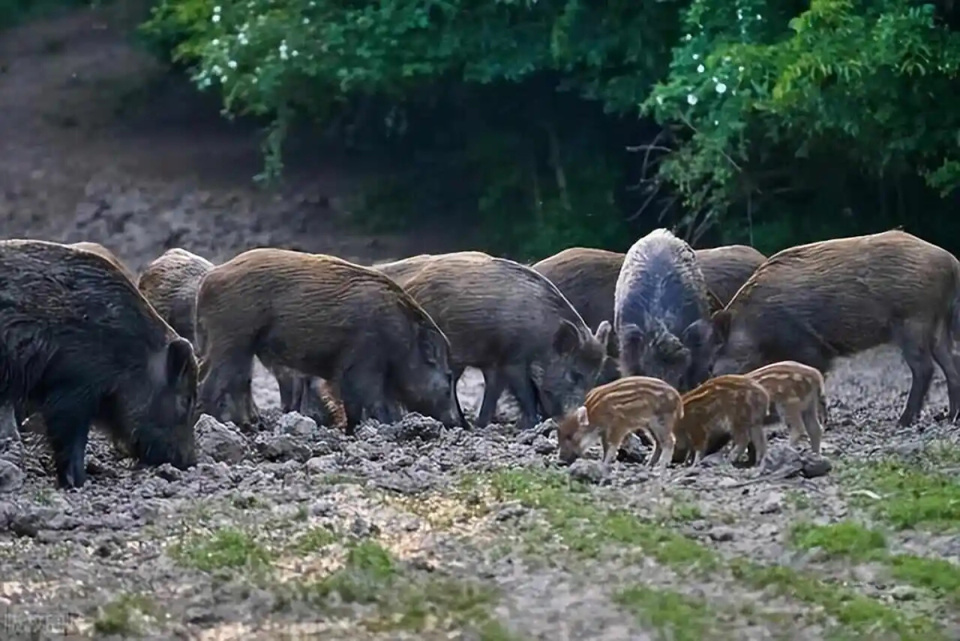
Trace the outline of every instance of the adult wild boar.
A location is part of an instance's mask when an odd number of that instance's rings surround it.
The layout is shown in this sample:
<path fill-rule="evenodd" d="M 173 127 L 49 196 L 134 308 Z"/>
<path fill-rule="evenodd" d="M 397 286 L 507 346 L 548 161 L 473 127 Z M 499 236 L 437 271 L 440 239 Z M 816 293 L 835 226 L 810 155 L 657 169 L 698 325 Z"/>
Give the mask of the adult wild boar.
<path fill-rule="evenodd" d="M 708 288 L 717 298 L 721 305 L 726 305 L 753 273 L 767 258 L 755 248 L 745 245 L 730 245 L 696 250 L 697 257 Z"/>
<path fill-rule="evenodd" d="M 621 374 L 625 376 L 639 375 L 660 378 L 682 392 L 692 389 L 709 377 L 715 352 L 714 334 L 710 318 L 710 301 L 707 286 L 694 251 L 686 242 L 661 227 L 636 241 L 626 255 L 615 287 L 614 304 L 614 327 L 619 343 Z"/>
<path fill-rule="evenodd" d="M 761 265 L 727 305 L 712 317 L 722 344 L 715 367 L 715 373 L 743 373 L 777 361 L 792 360 L 814 367 L 826 374 L 837 357 L 849 356 L 888 342 L 897 344 L 913 376 L 910 391 L 898 422 L 907 426 L 918 417 L 931 383 L 935 360 L 947 379 L 950 419 L 955 419 L 960 411 L 960 375 L 952 351 L 958 332 L 958 296 L 960 292 L 960 264 L 951 253 L 903 231 L 893 230 L 881 233 L 823 241 L 780 250 Z"/>
<path fill-rule="evenodd" d="M 85 450 L 91 423 L 105 430 L 143 464 L 154 465 L 169 463 L 184 469 L 195 462 L 194 409 L 196 395 L 197 363 L 190 343 L 176 334 L 138 292 L 134 284 L 107 259 L 95 253 L 52 242 L 25 240 L 9 240 L 0 242 L 0 406 L 28 406 L 42 416 L 55 465 L 58 484 L 62 487 L 81 487 L 85 481 Z"/>
<path fill-rule="evenodd" d="M 202 409 L 222 419 L 250 425 L 259 419 L 249 388 L 254 355 L 268 368 L 286 367 L 306 375 L 324 378 L 343 402 L 348 432 L 352 432 L 364 413 L 386 424 L 400 419 L 400 405 L 441 420 L 448 426 L 464 424 L 457 399 L 447 338 L 418 303 L 392 280 L 378 272 L 332 256 L 263 248 L 246 251 L 210 271 L 200 284 L 197 299 L 197 330 L 202 348 L 200 397 Z"/>
<path fill-rule="evenodd" d="M 506 387 L 516 396 L 521 410 L 520 426 L 528 428 L 536 423 L 538 405 L 548 417 L 560 417 L 576 407 L 595 384 L 605 353 L 604 343 L 609 332 L 609 323 L 593 334 L 570 303 L 551 282 L 530 268 L 507 259 L 494 257 L 484 253 L 468 251 L 436 255 L 425 261 L 420 269 L 398 281 L 427 311 L 450 339 L 455 373 L 458 377 L 468 365 L 480 369 L 485 379 L 484 395 L 476 425 L 483 428 L 492 419 L 499 396 Z"/>
<path fill-rule="evenodd" d="M 101 244 L 95 242 L 85 241 L 81 241 L 67 245 L 73 248 L 91 252 L 101 256 L 107 260 L 125 276 L 129 280 L 133 283 L 137 283 L 137 277 L 113 252 Z"/>
<path fill-rule="evenodd" d="M 171 248 L 150 263 L 139 276 L 137 286 L 142 295 L 147 299 L 159 314 L 178 334 L 193 343 L 200 352 L 201 346 L 196 345 L 195 319 L 196 297 L 200 282 L 206 274 L 216 266 L 205 258 L 180 248 Z"/>

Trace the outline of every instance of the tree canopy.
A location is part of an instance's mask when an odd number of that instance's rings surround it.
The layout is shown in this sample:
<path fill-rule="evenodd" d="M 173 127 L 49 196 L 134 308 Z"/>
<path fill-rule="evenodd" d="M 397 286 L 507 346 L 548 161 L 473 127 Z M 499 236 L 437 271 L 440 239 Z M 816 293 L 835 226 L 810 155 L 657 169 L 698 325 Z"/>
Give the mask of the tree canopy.
<path fill-rule="evenodd" d="M 623 247 L 638 229 L 672 221 L 697 237 L 710 233 L 719 241 L 749 240 L 768 251 L 803 240 L 901 225 L 952 235 L 951 207 L 960 174 L 960 115 L 952 107 L 960 57 L 953 1 L 935 4 L 897 0 L 727 1 L 715 0 L 592 3 L 581 0 L 383 0 L 374 3 L 345 0 L 160 0 L 143 31 L 156 48 L 189 70 L 198 87 L 221 91 L 227 112 L 268 117 L 266 177 L 280 173 L 284 137 L 292 123 L 303 119 L 324 124 L 347 118 L 411 155 L 411 166 L 425 168 L 438 182 L 437 202 L 478 211 L 512 250 L 539 255 L 573 243 Z"/>

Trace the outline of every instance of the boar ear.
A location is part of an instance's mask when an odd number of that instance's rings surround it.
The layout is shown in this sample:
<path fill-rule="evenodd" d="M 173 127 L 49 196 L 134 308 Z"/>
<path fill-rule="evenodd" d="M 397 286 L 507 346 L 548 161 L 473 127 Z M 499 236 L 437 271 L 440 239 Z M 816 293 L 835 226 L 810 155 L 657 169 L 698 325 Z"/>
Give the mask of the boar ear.
<path fill-rule="evenodd" d="M 189 341 L 181 337 L 178 337 L 167 345 L 166 354 L 166 366 L 165 370 L 166 380 L 169 386 L 176 386 L 190 369 L 191 364 L 195 364 L 195 358 L 192 346 Z"/>
<path fill-rule="evenodd" d="M 586 408 L 583 406 L 579 406 L 576 411 L 576 416 L 578 424 L 582 427 L 587 427 L 589 422 Z"/>
<path fill-rule="evenodd" d="M 560 324 L 554 336 L 553 345 L 556 352 L 560 354 L 568 354 L 574 352 L 580 347 L 581 341 L 580 335 L 575 325 L 565 319 L 561 319 Z"/>
<path fill-rule="evenodd" d="M 616 335 L 609 320 L 604 320 L 598 325 L 595 336 L 606 354 L 612 355 L 616 355 Z"/>
<path fill-rule="evenodd" d="M 726 309 L 723 309 L 712 314 L 711 320 L 715 331 L 716 337 L 719 342 L 726 342 L 729 336 L 732 315 L 730 311 Z"/>
<path fill-rule="evenodd" d="M 714 292 L 708 288 L 707 290 L 708 308 L 710 313 L 712 314 L 724 309 L 725 306 Z"/>
<path fill-rule="evenodd" d="M 695 351 L 709 346 L 714 341 L 714 328 L 713 324 L 710 320 L 702 319 L 690 324 L 683 332 L 681 339 L 682 343 Z"/>

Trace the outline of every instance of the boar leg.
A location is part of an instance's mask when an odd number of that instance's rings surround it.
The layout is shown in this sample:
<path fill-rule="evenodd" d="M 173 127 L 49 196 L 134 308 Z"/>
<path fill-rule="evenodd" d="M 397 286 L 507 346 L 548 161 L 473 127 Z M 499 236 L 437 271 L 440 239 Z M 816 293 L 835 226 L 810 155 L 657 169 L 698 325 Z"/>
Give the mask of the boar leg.
<path fill-rule="evenodd" d="M 952 342 L 944 324 L 938 329 L 933 346 L 933 357 L 943 372 L 947 381 L 949 405 L 949 421 L 955 421 L 960 413 L 960 372 L 954 359 L 952 351 Z"/>
<path fill-rule="evenodd" d="M 810 443 L 811 450 L 815 455 L 819 457 L 821 452 L 821 447 L 822 427 L 816 406 L 803 410 L 802 417 Z"/>
<path fill-rule="evenodd" d="M 494 416 L 498 401 L 504 389 L 504 381 L 500 374 L 499 369 L 491 367 L 481 369 L 484 380 L 484 390 L 480 409 L 476 421 L 476 427 L 481 428 L 485 427 L 490 423 Z"/>
<path fill-rule="evenodd" d="M 47 433 L 54 460 L 58 484 L 63 488 L 79 488 L 84 485 L 86 479 L 85 466 L 85 454 L 91 422 L 94 414 L 91 408 L 64 407 L 61 403 L 43 408 L 44 420 L 47 426 Z"/>
<path fill-rule="evenodd" d="M 352 434 L 356 426 L 362 420 L 364 409 L 371 418 L 383 424 L 394 423 L 400 419 L 399 409 L 392 403 L 388 401 L 385 393 L 386 387 L 383 369 L 379 363 L 358 363 L 344 370 L 340 383 L 341 397 L 347 417 L 348 434 Z"/>
<path fill-rule="evenodd" d="M 756 449 L 756 461 L 754 465 L 761 466 L 766 455 L 767 449 L 767 441 L 762 422 L 762 417 L 759 417 L 757 423 L 752 426 L 749 431 L 749 438 L 751 443 L 753 443 Z"/>
<path fill-rule="evenodd" d="M 789 430 L 789 445 L 795 449 L 798 445 L 805 430 L 803 417 L 798 407 L 792 406 L 781 406 L 780 411 Z"/>
<path fill-rule="evenodd" d="M 911 386 L 906 403 L 898 422 L 902 426 L 910 425 L 917 419 L 929 390 L 934 372 L 933 358 L 929 346 L 931 342 L 926 332 L 920 327 L 905 324 L 895 335 L 903 356 L 911 371 L 912 377 Z"/>
<path fill-rule="evenodd" d="M 746 450 L 748 445 L 752 441 L 748 430 L 736 429 L 733 432 L 733 436 L 734 446 L 728 458 L 729 462 L 732 464 L 736 463 Z"/>
<path fill-rule="evenodd" d="M 284 413 L 288 413 L 294 411 L 299 405 L 298 391 L 297 387 L 298 379 L 292 373 L 287 371 L 283 368 L 278 367 L 272 372 L 277 382 L 280 398 L 281 408 Z"/>
<path fill-rule="evenodd" d="M 538 421 L 538 410 L 537 391 L 530 377 L 526 366 L 509 366 L 500 371 L 503 376 L 507 387 L 514 395 L 519 404 L 520 416 L 517 425 L 520 430 L 528 430 L 534 428 Z"/>

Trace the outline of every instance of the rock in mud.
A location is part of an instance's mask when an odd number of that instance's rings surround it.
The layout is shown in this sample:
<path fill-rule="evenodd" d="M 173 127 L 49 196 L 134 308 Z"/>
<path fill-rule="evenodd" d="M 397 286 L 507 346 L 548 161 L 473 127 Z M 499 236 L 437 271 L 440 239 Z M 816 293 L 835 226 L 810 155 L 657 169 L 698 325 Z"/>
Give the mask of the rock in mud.
<path fill-rule="evenodd" d="M 278 423 L 278 428 L 281 433 L 292 435 L 294 437 L 307 438 L 313 437 L 316 433 L 318 428 L 317 424 L 312 418 L 302 415 L 297 412 L 289 412 L 280 417 Z"/>
<path fill-rule="evenodd" d="M 832 465 L 829 460 L 822 458 L 808 458 L 804 457 L 802 461 L 801 475 L 809 479 L 825 476 L 832 471 Z"/>
<path fill-rule="evenodd" d="M 621 445 L 617 458 L 618 461 L 640 464 L 644 463 L 648 457 L 648 453 L 639 437 L 634 434 L 630 434 Z"/>
<path fill-rule="evenodd" d="M 233 423 L 222 424 L 208 414 L 202 414 L 195 427 L 197 440 L 197 446 L 201 456 L 210 459 L 215 462 L 236 463 L 243 459 L 247 450 L 246 441 Z"/>
<path fill-rule="evenodd" d="M 547 455 L 557 450 L 557 443 L 543 436 L 537 436 L 532 443 L 532 447 L 537 454 Z"/>
<path fill-rule="evenodd" d="M 6 460 L 0 459 L 0 492 L 11 492 L 21 488 L 25 476 L 18 466 L 11 462 Z"/>
<path fill-rule="evenodd" d="M 600 464 L 596 462 L 581 458 L 573 462 L 569 467 L 569 473 L 571 477 L 577 480 L 589 483 L 596 484 L 600 483 L 604 476 L 602 468 Z"/>
<path fill-rule="evenodd" d="M 424 441 L 439 439 L 443 432 L 443 424 L 438 420 L 415 413 L 408 413 L 396 424 L 381 427 L 381 432 L 384 437 L 399 442 L 409 441 L 417 439 Z"/>
<path fill-rule="evenodd" d="M 802 458 L 799 451 L 787 445 L 779 445 L 775 446 L 771 446 L 763 462 L 761 474 L 774 474 L 786 478 L 798 474 L 803 468 Z"/>
<path fill-rule="evenodd" d="M 272 435 L 268 434 L 260 434 L 256 440 L 256 446 L 258 451 L 266 460 L 274 462 L 283 461 L 298 461 L 302 463 L 307 462 L 311 457 L 312 449 L 289 434 Z"/>
<path fill-rule="evenodd" d="M 732 528 L 725 526 L 716 526 L 709 531 L 708 535 L 713 541 L 722 542 L 732 541 L 735 537 L 735 533 Z"/>

